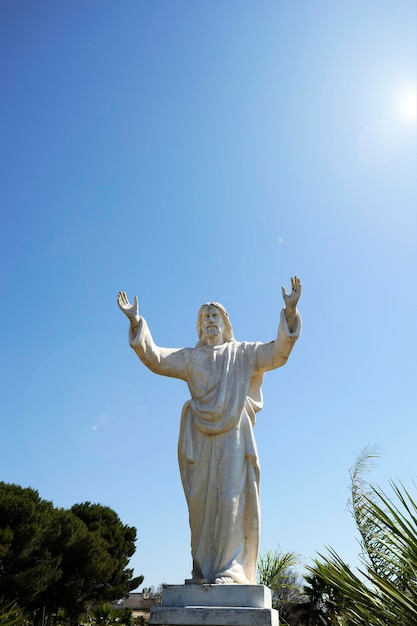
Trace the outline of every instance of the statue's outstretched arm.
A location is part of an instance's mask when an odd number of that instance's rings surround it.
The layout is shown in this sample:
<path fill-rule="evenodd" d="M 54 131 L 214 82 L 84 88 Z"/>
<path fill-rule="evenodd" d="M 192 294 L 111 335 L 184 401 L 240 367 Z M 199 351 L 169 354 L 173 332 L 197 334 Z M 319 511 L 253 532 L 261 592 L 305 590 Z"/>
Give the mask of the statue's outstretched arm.
<path fill-rule="evenodd" d="M 133 306 L 129 301 L 125 292 L 119 292 L 117 300 L 119 308 L 128 318 L 130 322 L 129 337 L 129 341 L 130 345 L 142 362 L 152 371 L 159 374 L 186 380 L 188 376 L 187 361 L 187 355 L 188 349 L 168 348 L 164 348 L 155 344 L 147 324 L 144 318 L 139 316 L 138 300 L 135 295 Z"/>

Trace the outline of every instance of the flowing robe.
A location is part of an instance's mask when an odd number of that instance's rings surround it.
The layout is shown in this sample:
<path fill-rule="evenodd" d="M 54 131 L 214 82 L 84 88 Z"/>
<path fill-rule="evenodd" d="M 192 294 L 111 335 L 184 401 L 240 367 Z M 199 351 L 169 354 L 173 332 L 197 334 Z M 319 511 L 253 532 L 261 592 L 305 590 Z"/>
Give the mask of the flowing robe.
<path fill-rule="evenodd" d="M 129 343 L 144 364 L 155 373 L 178 378 L 187 382 L 191 397 L 184 406 L 182 413 L 178 449 L 180 472 L 188 507 L 191 532 L 191 549 L 193 560 L 192 580 L 214 582 L 216 578 L 229 577 L 237 584 L 255 584 L 260 528 L 259 483 L 259 461 L 253 430 L 256 412 L 262 409 L 262 395 L 261 386 L 264 372 L 284 365 L 301 330 L 301 321 L 297 312 L 297 326 L 295 332 L 290 332 L 282 310 L 277 339 L 269 343 L 257 343 L 229 341 L 217 346 L 198 345 L 194 348 L 173 349 L 160 347 L 155 344 L 145 320 L 141 316 L 137 333 L 129 332 Z"/>

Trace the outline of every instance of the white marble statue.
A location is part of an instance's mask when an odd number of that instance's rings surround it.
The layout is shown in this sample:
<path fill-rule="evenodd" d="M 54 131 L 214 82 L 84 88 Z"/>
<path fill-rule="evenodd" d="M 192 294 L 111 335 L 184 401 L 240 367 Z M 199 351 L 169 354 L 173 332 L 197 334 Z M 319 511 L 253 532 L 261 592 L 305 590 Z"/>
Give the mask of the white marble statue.
<path fill-rule="evenodd" d="M 301 330 L 301 320 L 296 307 L 301 293 L 300 279 L 293 277 L 290 295 L 282 288 L 285 307 L 282 311 L 276 340 L 267 343 L 239 342 L 235 340 L 228 314 L 221 304 L 212 302 L 203 305 L 199 311 L 197 325 L 199 340 L 195 348 L 163 348 L 155 344 L 145 319 L 139 315 L 137 296 L 131 306 L 124 291 L 118 294 L 118 306 L 130 320 L 129 339 L 130 345 L 145 365 L 155 373 L 184 380 L 188 385 L 191 397 L 182 410 L 178 450 L 180 473 L 189 511 L 193 565 L 192 582 L 255 584 L 259 541 L 259 474 L 258 455 L 253 430 L 255 415 L 262 407 L 262 393 L 261 388 L 264 372 L 284 365 Z"/>

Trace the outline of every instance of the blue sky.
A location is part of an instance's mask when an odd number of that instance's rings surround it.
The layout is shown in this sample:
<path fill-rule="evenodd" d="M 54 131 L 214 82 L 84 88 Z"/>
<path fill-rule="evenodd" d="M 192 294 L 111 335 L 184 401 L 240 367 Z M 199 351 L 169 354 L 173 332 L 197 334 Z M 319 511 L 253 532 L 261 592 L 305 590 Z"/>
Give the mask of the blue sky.
<path fill-rule="evenodd" d="M 353 523 L 347 509 L 349 468 L 364 445 L 378 444 L 382 452 L 371 478 L 385 488 L 389 477 L 411 484 L 416 476 L 416 207 L 416 4 L 412 1 L 192 1 L 90 0 L 24 2 L 4 0 L 0 3 L 1 157 L 1 375 L 2 383 L 0 480 L 36 488 L 42 497 L 63 508 L 86 500 L 112 506 L 124 522 L 138 528 L 137 552 L 131 561 L 137 574 L 145 574 L 144 586 L 184 582 L 191 570 L 187 512 L 176 461 L 179 416 L 188 391 L 183 382 L 156 376 L 144 367 L 127 345 L 127 321 L 115 305 L 119 289 L 137 297 L 158 344 L 175 347 L 195 345 L 197 308 L 208 299 L 222 302 L 228 309 L 237 340 L 268 341 L 274 338 L 282 305 L 281 288 L 295 274 L 302 278 L 303 333 L 285 368 L 267 374 L 264 385 L 264 406 L 255 429 L 261 461 L 262 532 L 261 552 L 277 548 L 295 551 L 307 562 L 329 544 L 354 565 L 358 548 Z"/>

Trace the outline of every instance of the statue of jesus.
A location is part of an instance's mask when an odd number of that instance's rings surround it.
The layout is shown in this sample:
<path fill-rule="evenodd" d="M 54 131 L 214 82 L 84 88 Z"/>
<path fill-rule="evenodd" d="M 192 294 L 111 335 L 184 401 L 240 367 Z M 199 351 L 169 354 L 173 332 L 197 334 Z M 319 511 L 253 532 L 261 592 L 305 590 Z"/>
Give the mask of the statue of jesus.
<path fill-rule="evenodd" d="M 281 288 L 285 305 L 281 312 L 278 332 L 275 340 L 268 343 L 235 341 L 227 310 L 217 302 L 206 303 L 199 309 L 197 325 L 199 340 L 195 348 L 166 348 L 156 346 L 144 317 L 139 316 L 137 296 L 131 305 L 124 291 L 118 294 L 118 305 L 130 321 L 129 343 L 142 362 L 155 373 L 180 379 L 187 383 L 191 397 L 185 404 L 182 411 L 178 447 L 178 456 L 181 477 L 189 512 L 193 566 L 191 582 L 218 584 L 256 584 L 256 572 L 259 544 L 260 509 L 259 502 L 259 468 L 257 448 L 253 432 L 256 414 L 263 406 L 261 387 L 264 373 L 284 365 L 301 331 L 301 319 L 297 310 L 297 303 L 301 294 L 301 283 L 297 277 L 292 277 L 290 294 Z"/>

